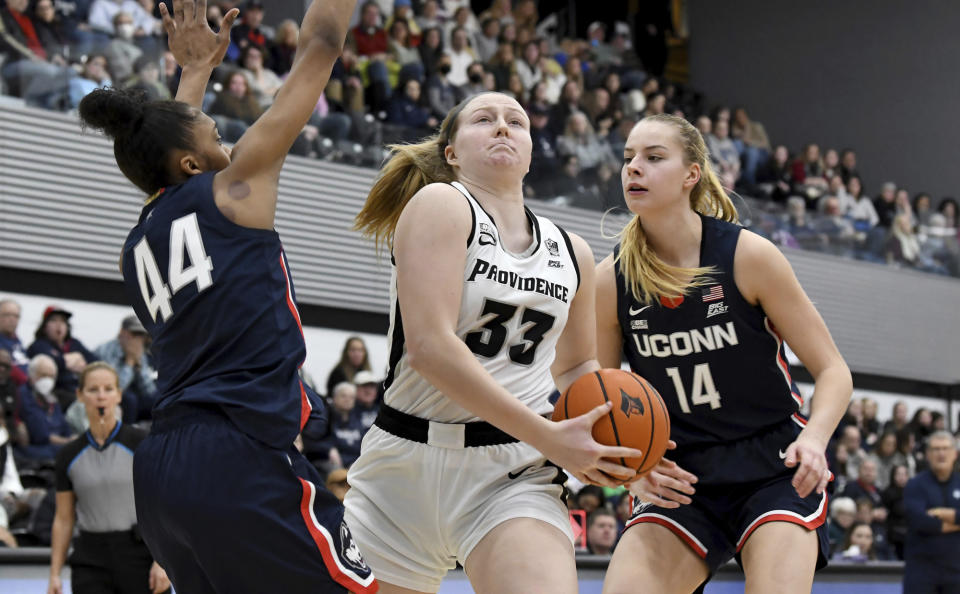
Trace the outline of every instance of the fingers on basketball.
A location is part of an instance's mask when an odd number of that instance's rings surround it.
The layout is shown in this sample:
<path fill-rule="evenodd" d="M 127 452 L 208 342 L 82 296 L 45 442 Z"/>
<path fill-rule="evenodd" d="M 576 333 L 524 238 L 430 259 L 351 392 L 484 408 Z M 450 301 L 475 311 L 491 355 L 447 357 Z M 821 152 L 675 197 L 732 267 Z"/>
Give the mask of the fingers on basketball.
<path fill-rule="evenodd" d="M 631 481 L 651 471 L 660 461 L 668 446 L 670 430 L 670 422 L 666 407 L 657 391 L 643 378 L 631 372 L 618 369 L 604 369 L 579 377 L 558 400 L 553 413 L 553 421 L 559 421 L 587 414 L 597 417 L 593 425 L 592 434 L 595 440 L 601 444 L 623 448 L 632 448 L 634 452 L 623 449 L 612 451 L 613 457 L 610 462 L 633 469 L 636 475 L 625 479 Z"/>

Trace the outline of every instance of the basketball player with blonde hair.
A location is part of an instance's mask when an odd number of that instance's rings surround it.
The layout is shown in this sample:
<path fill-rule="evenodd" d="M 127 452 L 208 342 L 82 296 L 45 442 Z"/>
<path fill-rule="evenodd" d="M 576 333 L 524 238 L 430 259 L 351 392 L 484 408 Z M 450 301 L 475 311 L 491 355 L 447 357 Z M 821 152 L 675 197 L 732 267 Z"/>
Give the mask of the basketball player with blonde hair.
<path fill-rule="evenodd" d="M 360 549 L 386 593 L 436 592 L 446 572 L 462 562 L 474 590 L 481 593 L 526 592 L 576 593 L 577 579 L 569 517 L 561 498 L 564 467 L 582 481 L 613 485 L 610 475 L 629 478 L 635 471 L 603 459 L 635 455 L 637 450 L 599 445 L 590 434 L 593 423 L 610 410 L 605 404 L 580 417 L 554 423 L 543 417 L 553 410 L 547 398 L 556 387 L 563 391 L 580 375 L 600 369 L 595 357 L 594 259 L 587 243 L 523 207 L 522 180 L 529 168 L 532 147 L 527 116 L 517 101 L 500 93 L 484 93 L 465 100 L 447 115 L 438 134 L 418 144 L 396 146 L 357 219 L 357 227 L 392 249 L 390 360 L 384 407 L 363 441 L 361 456 L 348 471 L 351 489 L 345 498 L 346 516 Z"/>
<path fill-rule="evenodd" d="M 604 593 L 635 592 L 637 583 L 653 593 L 689 593 L 698 587 L 723 563 L 735 556 L 746 572 L 746 592 L 810 592 L 815 569 L 826 563 L 826 485 L 830 477 L 825 456 L 826 445 L 845 410 L 853 388 L 850 373 L 818 312 L 803 291 L 785 257 L 770 242 L 738 226 L 736 209 L 713 172 L 701 134 L 681 117 L 658 115 L 642 119 L 632 130 L 625 145 L 622 181 L 626 204 L 635 215 L 623 231 L 617 248 L 597 268 L 598 361 L 605 367 L 618 367 L 622 356 L 661 393 L 671 415 L 671 439 L 678 444 L 671 457 L 631 487 L 635 496 L 633 513 L 606 573 Z M 786 366 L 785 340 L 816 380 L 810 420 L 798 414 L 803 401 Z"/>

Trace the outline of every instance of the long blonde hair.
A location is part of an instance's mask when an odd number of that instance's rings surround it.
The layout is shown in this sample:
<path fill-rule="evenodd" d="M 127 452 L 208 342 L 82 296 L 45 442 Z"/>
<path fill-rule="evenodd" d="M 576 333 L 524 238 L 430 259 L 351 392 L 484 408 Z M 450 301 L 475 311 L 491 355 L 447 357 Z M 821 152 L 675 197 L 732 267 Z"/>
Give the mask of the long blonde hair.
<path fill-rule="evenodd" d="M 458 117 L 470 101 L 486 93 L 481 93 L 463 100 L 448 113 L 441 125 L 439 132 L 415 144 L 396 144 L 387 146 L 391 151 L 391 157 L 384 166 L 370 191 L 363 207 L 355 219 L 354 229 L 359 231 L 365 236 L 373 238 L 378 248 L 385 244 L 392 249 L 394 231 L 403 208 L 420 189 L 432 183 L 448 183 L 456 180 L 455 170 L 446 160 L 444 149 L 454 140 L 458 127 Z"/>
<path fill-rule="evenodd" d="M 687 268 L 670 265 L 659 258 L 647 241 L 639 216 L 634 216 L 620 233 L 619 267 L 634 298 L 639 302 L 648 303 L 665 298 L 675 298 L 686 294 L 690 289 L 708 284 L 712 267 Z M 690 192 L 690 205 L 693 210 L 704 215 L 735 223 L 739 221 L 735 206 L 723 188 L 710 163 L 709 153 L 700 132 L 683 118 L 667 114 L 658 114 L 643 118 L 640 123 L 647 121 L 669 125 L 677 130 L 683 149 L 683 157 L 686 164 L 699 164 L 701 171 L 700 179 Z"/>

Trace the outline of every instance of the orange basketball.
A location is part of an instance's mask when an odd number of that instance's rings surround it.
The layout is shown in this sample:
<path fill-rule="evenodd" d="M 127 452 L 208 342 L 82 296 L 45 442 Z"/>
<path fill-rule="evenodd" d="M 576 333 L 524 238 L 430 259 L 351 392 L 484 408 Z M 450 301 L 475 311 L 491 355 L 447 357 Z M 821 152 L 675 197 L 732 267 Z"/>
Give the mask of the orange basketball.
<path fill-rule="evenodd" d="M 644 475 L 654 468 L 665 453 L 670 433 L 670 422 L 666 407 L 657 391 L 643 378 L 631 372 L 618 369 L 604 369 L 579 377 L 557 401 L 552 417 L 554 422 L 577 417 L 610 400 L 613 405 L 609 413 L 595 423 L 592 434 L 596 441 L 606 445 L 631 447 L 641 450 L 644 456 L 636 458 L 621 458 L 618 463 L 636 469 L 638 475 Z"/>

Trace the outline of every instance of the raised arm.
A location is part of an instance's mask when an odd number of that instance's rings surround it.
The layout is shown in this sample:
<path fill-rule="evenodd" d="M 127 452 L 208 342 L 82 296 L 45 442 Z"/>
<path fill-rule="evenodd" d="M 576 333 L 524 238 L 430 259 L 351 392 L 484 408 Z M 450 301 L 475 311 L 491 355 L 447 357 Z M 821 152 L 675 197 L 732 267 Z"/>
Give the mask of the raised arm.
<path fill-rule="evenodd" d="M 170 15 L 164 2 L 159 5 L 164 29 L 167 33 L 169 47 L 182 70 L 176 99 L 200 110 L 207 83 L 213 70 L 221 64 L 230 42 L 230 30 L 239 13 L 239 9 L 233 8 L 225 15 L 219 32 L 215 33 L 211 30 L 206 19 L 207 5 L 206 0 L 173 0 L 174 15 Z"/>
<path fill-rule="evenodd" d="M 533 412 L 505 389 L 487 372 L 456 332 L 462 292 L 467 240 L 471 222 L 469 206 L 458 192 L 450 186 L 432 183 L 413 197 L 400 216 L 395 236 L 394 252 L 398 273 L 397 287 L 409 365 L 457 404 L 515 437 L 534 446 L 548 458 L 576 475 L 578 479 L 614 486 L 614 482 L 603 476 L 598 469 L 627 478 L 633 471 L 601 459 L 638 455 L 634 450 L 603 446 L 593 441 L 589 434 L 594 422 L 610 409 L 602 407 L 575 419 L 553 423 Z"/>
<path fill-rule="evenodd" d="M 232 164 L 215 177 L 214 188 L 217 204 L 222 207 L 228 204 L 235 222 L 243 226 L 272 229 L 276 205 L 278 179 L 281 167 L 290 148 L 307 123 L 328 81 L 334 63 L 340 54 L 356 0 L 313 0 L 304 18 L 298 48 L 292 69 L 271 107 L 250 127 L 233 148 Z"/>

